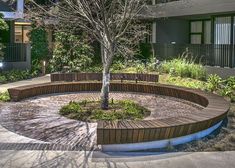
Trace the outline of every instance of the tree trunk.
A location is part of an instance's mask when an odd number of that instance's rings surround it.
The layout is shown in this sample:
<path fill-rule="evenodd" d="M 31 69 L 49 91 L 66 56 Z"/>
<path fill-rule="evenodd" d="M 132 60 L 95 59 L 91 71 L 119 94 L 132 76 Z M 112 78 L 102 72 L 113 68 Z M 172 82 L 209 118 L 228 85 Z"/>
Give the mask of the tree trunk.
<path fill-rule="evenodd" d="M 109 71 L 105 71 L 104 69 L 103 74 L 103 80 L 101 94 L 101 108 L 105 110 L 106 109 L 108 109 L 109 105 L 109 93 L 110 77 L 110 73 Z"/>
<path fill-rule="evenodd" d="M 104 40 L 104 42 L 106 45 L 106 47 L 102 46 L 101 51 L 103 66 L 103 78 L 102 82 L 101 97 L 101 108 L 105 110 L 109 108 L 109 94 L 110 76 L 110 66 L 111 66 L 114 54 L 114 45 L 107 41 L 109 40 Z"/>

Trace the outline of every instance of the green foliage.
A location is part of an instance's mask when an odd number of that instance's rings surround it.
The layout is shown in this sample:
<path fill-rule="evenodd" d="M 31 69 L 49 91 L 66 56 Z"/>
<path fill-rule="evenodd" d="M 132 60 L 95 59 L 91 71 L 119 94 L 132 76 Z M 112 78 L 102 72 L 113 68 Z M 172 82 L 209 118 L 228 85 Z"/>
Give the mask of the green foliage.
<path fill-rule="evenodd" d="M 210 75 L 207 80 L 207 90 L 211 91 L 209 92 L 214 92 L 219 90 L 221 87 L 222 79 L 216 74 L 214 75 Z"/>
<path fill-rule="evenodd" d="M 205 89 L 206 82 L 204 82 L 202 81 L 189 78 L 175 77 L 168 75 L 161 75 L 160 78 L 160 83 L 173 85 L 185 87 L 196 89 L 198 89 L 205 90 L 206 88 Z"/>
<path fill-rule="evenodd" d="M 86 37 L 81 37 L 77 35 L 73 35 L 65 32 L 57 32 L 55 35 L 55 47 L 53 53 L 53 57 L 50 61 L 50 64 L 52 71 L 62 71 L 65 66 L 69 67 L 69 71 L 81 71 L 86 70 L 87 67 L 91 64 L 93 56 L 93 51 L 92 49 L 85 40 L 82 40 Z"/>
<path fill-rule="evenodd" d="M 8 92 L 9 91 L 4 91 L 6 92 L 0 92 L 0 102 L 6 102 L 10 101 L 10 96 Z"/>
<path fill-rule="evenodd" d="M 48 58 L 49 53 L 48 44 L 47 32 L 46 32 L 45 28 L 41 27 L 35 27 L 31 30 L 30 35 L 31 47 L 32 45 L 31 51 L 32 61 L 37 60 L 41 61 L 42 60 L 47 60 Z"/>
<path fill-rule="evenodd" d="M 6 22 L 4 21 L 3 16 L 0 12 L 0 30 L 8 30 L 9 28 Z"/>
<path fill-rule="evenodd" d="M 88 115 L 88 113 L 86 111 L 82 110 L 80 103 L 74 102 L 70 102 L 68 105 L 64 106 L 60 109 L 59 113 L 64 116 L 69 116 L 69 118 L 78 118 L 83 121 L 87 119 Z"/>
<path fill-rule="evenodd" d="M 99 73 L 100 72 L 101 73 L 103 69 L 101 65 L 94 65 L 96 66 L 92 65 L 94 66 L 89 66 L 86 68 L 86 72 L 94 72 Z"/>
<path fill-rule="evenodd" d="M 186 58 L 177 58 L 179 59 L 174 59 L 170 61 L 165 61 L 161 66 L 161 71 L 164 73 L 168 73 L 173 76 L 187 77 L 195 79 L 204 80 L 206 79 L 206 71 L 204 67 L 200 64 L 195 64 L 194 61 L 190 60 L 189 60 Z"/>
<path fill-rule="evenodd" d="M 231 102 L 234 102 L 235 100 L 235 77 L 229 77 L 228 79 L 224 80 L 223 80 L 217 75 L 210 75 L 207 82 L 207 90 L 211 92 L 215 92 L 221 95 L 222 96 L 230 98 Z"/>
<path fill-rule="evenodd" d="M 115 72 L 116 73 L 120 72 L 121 74 L 121 72 L 128 73 L 147 73 L 148 71 L 148 70 L 143 62 L 136 60 L 138 61 L 118 61 L 114 62 L 111 68 L 111 72 Z"/>
<path fill-rule="evenodd" d="M 0 45 L 0 60 L 1 62 L 4 58 L 3 59 L 4 55 L 4 52 L 2 51 L 6 48 L 5 47 L 1 42 Z"/>
<path fill-rule="evenodd" d="M 222 96 L 225 96 L 230 98 L 232 102 L 235 100 L 235 77 L 229 77 L 229 78 L 223 81 L 222 87 L 220 93 Z"/>
<path fill-rule="evenodd" d="M 145 115 L 145 114 L 150 112 L 148 110 L 129 100 L 127 100 L 115 101 L 111 100 L 110 105 L 110 109 L 108 110 L 102 110 L 100 107 L 100 102 L 88 101 L 85 100 L 81 102 L 71 102 L 67 105 L 61 108 L 60 110 L 60 114 L 67 117 L 74 119 L 85 121 L 102 120 L 112 121 L 115 120 L 129 120 L 142 119 Z"/>
<path fill-rule="evenodd" d="M 8 30 L 9 28 L 7 24 L 4 20 L 3 17 L 3 16 L 0 12 L 0 30 Z M 0 61 L 3 60 L 4 54 L 3 50 L 5 47 L 1 42 L 1 41 L 2 40 L 0 36 Z"/>
<path fill-rule="evenodd" d="M 38 75 L 36 71 L 22 70 L 12 70 L 10 71 L 4 71 L 1 73 L 0 74 L 0 84 L 11 82 L 19 81 L 20 80 L 29 79 L 34 77 Z"/>

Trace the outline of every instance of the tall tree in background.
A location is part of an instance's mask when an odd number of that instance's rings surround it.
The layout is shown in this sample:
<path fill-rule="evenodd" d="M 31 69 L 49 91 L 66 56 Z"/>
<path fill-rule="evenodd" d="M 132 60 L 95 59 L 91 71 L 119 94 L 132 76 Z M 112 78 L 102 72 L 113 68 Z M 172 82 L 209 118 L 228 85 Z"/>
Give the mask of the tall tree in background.
<path fill-rule="evenodd" d="M 146 0 L 60 0 L 62 1 L 45 6 L 39 5 L 34 0 L 29 8 L 29 13 L 33 18 L 37 20 L 46 18 L 55 22 L 59 26 L 71 27 L 74 29 L 79 28 L 86 32 L 98 41 L 101 45 L 101 53 L 103 68 L 103 83 L 101 93 L 101 109 L 107 109 L 109 105 L 109 96 L 110 74 L 110 69 L 113 60 L 116 54 L 120 53 L 124 56 L 128 56 L 134 52 L 133 48 L 135 48 L 146 33 L 145 26 L 141 24 L 139 20 L 137 19 L 140 15 L 141 11 L 147 11 Z"/>

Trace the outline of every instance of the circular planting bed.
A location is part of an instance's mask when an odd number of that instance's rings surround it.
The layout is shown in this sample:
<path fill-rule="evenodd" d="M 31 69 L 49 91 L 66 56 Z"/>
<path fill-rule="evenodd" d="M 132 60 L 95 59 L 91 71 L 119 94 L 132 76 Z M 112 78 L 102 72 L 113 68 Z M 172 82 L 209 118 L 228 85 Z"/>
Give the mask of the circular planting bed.
<path fill-rule="evenodd" d="M 38 113 L 42 113 L 45 118 L 43 127 L 50 124 L 49 128 L 55 128 L 56 134 L 53 142 L 64 143 L 71 141 L 71 144 L 75 144 L 81 146 L 94 146 L 94 144 L 101 145 L 103 150 L 110 151 L 128 151 L 167 147 L 170 145 L 177 145 L 201 138 L 211 133 L 220 126 L 229 109 L 229 104 L 223 98 L 213 94 L 209 94 L 202 91 L 163 85 L 145 84 L 121 83 L 111 83 L 110 90 L 116 94 L 125 95 L 131 93 L 137 94 L 136 98 L 125 98 L 120 100 L 132 100 L 141 105 L 141 101 L 145 101 L 143 106 L 151 111 L 151 115 L 143 119 L 131 120 L 109 121 L 98 121 L 98 124 L 72 120 L 59 115 L 58 110 L 64 105 L 68 104 L 72 99 L 64 98 L 67 102 L 62 103 L 58 101 L 55 105 L 50 105 L 47 111 L 48 106 L 45 106 L 45 111 L 38 108 Z M 87 95 L 97 92 L 101 89 L 101 83 L 93 82 L 82 82 L 78 83 L 75 82 L 71 83 L 52 83 L 9 89 L 12 100 L 18 101 L 22 99 L 45 94 L 73 92 L 79 92 L 75 95 L 82 95 L 82 100 L 86 100 Z M 56 120 L 61 121 L 53 124 L 53 120 L 50 116 L 52 110 L 56 110 Z M 54 136 L 45 135 L 48 129 L 41 134 L 38 138 L 42 138 L 44 132 L 45 140 L 50 141 Z M 31 100 L 40 102 L 41 98 L 28 99 L 18 103 L 26 102 Z M 32 109 L 32 114 L 25 114 L 25 116 L 38 115 Z M 42 104 L 43 107 L 46 103 L 39 103 L 33 103 L 33 105 Z M 31 127 L 38 127 L 37 122 Z M 25 125 L 26 133 L 29 126 Z M 32 121 L 38 121 L 33 116 Z M 65 124 L 72 122 L 73 126 Z M 99 96 L 95 96 L 97 101 Z M 67 136 L 61 136 L 67 133 Z M 5 111 L 12 106 L 10 105 Z M 11 111 L 18 109 L 17 107 Z M 59 124 L 63 128 L 58 127 Z M 60 135 L 57 131 L 61 131 Z M 59 137 L 65 137 L 62 139 Z M 140 98 L 138 103 L 138 98 Z"/>
<path fill-rule="evenodd" d="M 71 119 L 88 122 L 95 122 L 101 120 L 105 121 L 126 120 L 131 120 L 142 119 L 147 116 L 149 116 L 151 112 L 146 108 L 143 106 L 141 106 L 133 101 L 129 100 L 114 100 L 113 97 L 109 103 L 109 108 L 105 110 L 102 109 L 100 105 L 100 101 L 95 101 L 85 100 L 78 102 L 72 101 L 68 104 L 62 107 L 59 112 L 62 115 Z"/>

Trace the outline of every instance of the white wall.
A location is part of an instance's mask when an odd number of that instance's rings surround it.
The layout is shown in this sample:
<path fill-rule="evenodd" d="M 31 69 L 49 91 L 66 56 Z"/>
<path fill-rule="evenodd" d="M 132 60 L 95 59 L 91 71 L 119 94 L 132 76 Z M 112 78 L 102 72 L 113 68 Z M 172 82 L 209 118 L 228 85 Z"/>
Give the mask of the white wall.
<path fill-rule="evenodd" d="M 0 10 L 0 14 L 1 13 L 3 14 L 5 19 L 14 19 L 23 18 L 24 8 L 24 0 L 17 0 L 17 8 L 16 12 L 1 12 Z"/>

